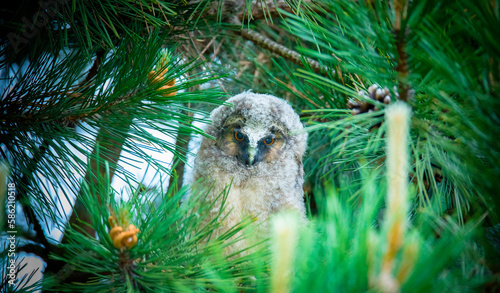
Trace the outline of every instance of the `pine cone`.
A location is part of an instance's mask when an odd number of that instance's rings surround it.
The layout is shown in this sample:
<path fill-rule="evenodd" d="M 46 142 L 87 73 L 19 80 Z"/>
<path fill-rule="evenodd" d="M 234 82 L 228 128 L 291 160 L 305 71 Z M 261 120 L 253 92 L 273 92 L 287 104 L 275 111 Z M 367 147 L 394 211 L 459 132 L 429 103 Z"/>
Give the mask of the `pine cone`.
<path fill-rule="evenodd" d="M 377 84 L 372 84 L 368 89 L 369 97 L 363 90 L 358 93 L 360 95 L 382 103 L 387 104 L 391 103 L 392 98 L 388 89 L 388 88 L 381 89 Z M 366 101 L 357 99 L 348 100 L 347 107 L 352 110 L 352 114 L 355 115 L 368 112 L 376 111 L 380 110 L 375 105 Z M 396 90 L 396 98 L 398 97 Z"/>

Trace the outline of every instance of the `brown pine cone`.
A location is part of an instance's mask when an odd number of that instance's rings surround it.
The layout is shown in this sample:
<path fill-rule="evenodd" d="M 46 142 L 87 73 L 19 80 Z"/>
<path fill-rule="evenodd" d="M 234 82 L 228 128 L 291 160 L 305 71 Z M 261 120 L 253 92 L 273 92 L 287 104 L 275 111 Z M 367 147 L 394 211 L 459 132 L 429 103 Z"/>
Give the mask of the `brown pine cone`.
<path fill-rule="evenodd" d="M 372 84 L 368 89 L 368 96 L 363 90 L 358 93 L 361 96 L 368 97 L 372 99 L 382 103 L 387 104 L 391 103 L 392 98 L 387 87 L 383 89 L 376 84 Z M 368 112 L 376 111 L 380 110 L 375 105 L 366 101 L 357 99 L 352 99 L 347 102 L 347 107 L 352 110 L 352 114 L 355 115 Z M 397 99 L 397 92 L 396 97 Z"/>

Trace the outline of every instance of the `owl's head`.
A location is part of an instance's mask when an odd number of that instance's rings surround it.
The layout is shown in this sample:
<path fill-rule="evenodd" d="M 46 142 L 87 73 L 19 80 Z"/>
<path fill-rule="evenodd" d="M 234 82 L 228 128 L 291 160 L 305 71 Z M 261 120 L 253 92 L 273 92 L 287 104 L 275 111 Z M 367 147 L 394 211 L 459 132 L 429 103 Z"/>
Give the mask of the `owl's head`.
<path fill-rule="evenodd" d="M 299 132 L 303 127 L 298 116 L 287 102 L 279 98 L 265 94 L 258 94 L 250 92 L 244 92 L 231 98 L 226 102 L 231 103 L 233 107 L 224 105 L 215 109 L 211 114 L 212 125 L 207 129 L 207 133 L 215 137 L 214 145 L 227 157 L 234 158 L 242 167 L 251 168 L 262 162 L 272 162 L 278 160 L 285 154 L 291 154 L 301 159 L 306 147 L 307 133 Z"/>

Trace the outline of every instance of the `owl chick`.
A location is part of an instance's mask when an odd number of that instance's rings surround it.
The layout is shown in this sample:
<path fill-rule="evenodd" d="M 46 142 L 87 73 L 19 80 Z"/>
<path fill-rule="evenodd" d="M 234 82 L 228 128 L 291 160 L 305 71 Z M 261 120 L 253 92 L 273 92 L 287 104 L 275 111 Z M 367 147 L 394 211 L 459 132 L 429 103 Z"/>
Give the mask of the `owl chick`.
<path fill-rule="evenodd" d="M 222 203 L 220 194 L 231 184 L 226 200 L 224 212 L 220 218 L 222 227 L 213 232 L 215 237 L 225 232 L 246 217 L 254 218 L 260 224 L 272 215 L 283 210 L 297 211 L 306 222 L 306 215 L 303 197 L 303 171 L 302 158 L 306 147 L 307 133 L 295 133 L 303 127 L 298 116 L 287 102 L 271 95 L 244 92 L 227 100 L 233 107 L 222 105 L 211 112 L 212 125 L 206 127 L 206 133 L 216 138 L 203 138 L 194 166 L 193 181 L 203 178 L 212 188 L 206 200 L 216 201 L 210 213 L 211 220 L 219 215 Z"/>

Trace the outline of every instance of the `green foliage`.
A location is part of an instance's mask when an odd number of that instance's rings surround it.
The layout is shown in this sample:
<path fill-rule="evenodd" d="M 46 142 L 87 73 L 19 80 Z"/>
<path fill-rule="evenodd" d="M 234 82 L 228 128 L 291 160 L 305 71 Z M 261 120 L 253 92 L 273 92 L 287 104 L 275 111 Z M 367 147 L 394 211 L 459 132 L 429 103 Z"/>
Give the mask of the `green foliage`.
<path fill-rule="evenodd" d="M 92 218 L 92 226 L 97 232 L 96 238 L 69 227 L 66 231 L 69 243 L 59 245 L 64 253 L 52 255 L 53 259 L 63 262 L 70 272 L 68 277 L 73 281 L 79 281 L 70 277 L 75 275 L 89 280 L 83 283 L 60 279 L 61 275 L 46 275 L 44 289 L 69 292 L 128 292 L 132 291 L 161 292 L 182 292 L 200 289 L 233 292 L 243 289 L 252 282 L 251 276 L 259 276 L 259 279 L 266 280 L 262 276 L 265 264 L 264 251 L 258 246 L 241 257 L 229 257 L 224 254 L 224 248 L 241 239 L 241 237 L 230 238 L 249 224 L 250 220 L 244 221 L 217 239 L 207 242 L 213 230 L 219 226 L 217 219 L 207 223 L 206 219 L 212 205 L 199 206 L 198 202 L 203 201 L 206 191 L 190 195 L 190 199 L 180 203 L 186 192 L 186 188 L 174 194 L 172 187 L 168 191 L 136 189 L 126 202 L 110 187 L 108 177 L 106 184 L 98 186 L 85 186 L 85 191 L 82 195 L 82 201 Z M 131 248 L 115 248 L 109 234 L 111 228 L 108 220 L 109 216 L 115 216 L 120 226 L 125 227 L 132 223 L 140 230 L 137 244 Z M 109 198 L 109 201 L 96 204 L 98 193 L 103 198 Z"/>
<path fill-rule="evenodd" d="M 409 101 L 414 111 L 412 122 L 413 179 L 419 187 L 420 204 L 428 203 L 430 197 L 439 194 L 445 204 L 440 210 L 452 209 L 460 213 L 472 213 L 480 211 L 497 199 L 498 191 L 493 183 L 499 175 L 498 162 L 500 152 L 494 140 L 500 136 L 497 118 L 499 114 L 498 59 L 498 40 L 491 37 L 500 18 L 490 2 L 467 2 L 442 1 L 438 5 L 433 1 L 421 1 L 409 4 L 406 18 L 402 24 L 402 30 L 406 30 L 404 48 L 410 75 L 403 77 L 398 75 L 398 39 L 394 37 L 392 24 L 395 20 L 394 8 L 390 2 L 322 1 L 315 4 L 302 3 L 303 9 L 298 10 L 295 15 L 288 14 L 282 27 L 301 40 L 302 52 L 307 56 L 319 60 L 329 69 L 328 77 L 300 69 L 288 76 L 298 92 L 288 91 L 301 100 L 303 94 L 324 109 L 316 107 L 303 113 L 318 113 L 304 118 L 308 123 L 315 124 L 312 129 L 324 128 L 312 134 L 309 165 L 315 177 L 322 176 L 336 180 L 348 170 L 363 168 L 358 162 L 360 156 L 378 164 L 383 162 L 384 152 L 379 149 L 384 133 L 384 125 L 377 129 L 383 111 L 353 116 L 346 111 L 346 100 L 354 98 L 365 99 L 356 93 L 374 83 L 389 87 L 394 101 L 396 93 L 392 92 L 392 86 L 398 86 L 398 92 L 403 90 L 400 83 L 409 84 L 414 91 L 414 98 Z M 384 104 L 372 101 L 379 108 L 384 109 Z"/>
<path fill-rule="evenodd" d="M 374 83 L 390 89 L 393 103 L 411 87 L 413 97 L 407 101 L 413 110 L 410 138 L 410 200 L 409 225 L 393 271 L 401 283 L 401 292 L 472 291 L 498 273 L 497 216 L 500 205 L 496 181 L 500 176 L 500 151 L 497 141 L 500 136 L 500 45 L 497 31 L 500 24 L 499 1 L 409 1 L 406 12 L 398 13 L 397 1 L 288 1 L 289 8 L 276 17 L 268 6 L 263 12 L 264 20 L 245 18 L 241 27 L 230 22 L 233 2 L 187 1 L 63 1 L 51 8 L 28 0 L 21 2 L 30 9 L 0 8 L 0 69 L 7 73 L 0 103 L 0 153 L 12 171 L 10 180 L 16 183 L 19 201 L 31 227 L 17 227 L 23 240 L 30 240 L 47 265 L 43 285 L 45 290 L 117 292 L 269 291 L 269 250 L 225 257 L 224 249 L 239 230 L 251 230 L 251 224 L 244 222 L 220 238 L 206 243 L 217 223 L 204 224 L 204 214 L 210 207 L 197 207 L 196 200 L 180 203 L 187 190 L 171 186 L 168 191 L 132 188 L 129 200 L 122 200 L 108 185 L 114 175 L 133 181 L 130 169 L 115 165 L 119 157 L 132 168 L 135 156 L 148 162 L 153 168 L 174 174 L 175 170 L 150 159 L 144 149 L 172 152 L 177 163 L 185 160 L 185 149 L 151 134 L 150 130 L 158 130 L 179 141 L 181 135 L 205 135 L 192 122 L 209 123 L 206 110 L 223 103 L 222 97 L 250 89 L 286 98 L 300 114 L 309 132 L 309 152 L 304 162 L 309 190 L 316 206 L 306 229 L 301 229 L 294 259 L 291 291 L 379 291 L 382 260 L 389 244 L 382 214 L 385 208 L 385 105 L 358 94 Z M 319 62 L 322 68 L 315 72 L 304 58 L 303 67 L 265 50 L 256 42 L 246 41 L 239 32 L 247 28 Z M 138 244 L 129 250 L 117 250 L 108 236 L 110 210 L 123 216 L 140 229 Z M 65 225 L 62 197 L 70 202 L 75 194 L 89 220 L 82 216 L 75 226 Z M 353 98 L 375 105 L 378 111 L 353 115 L 346 104 Z M 52 224 L 66 234 L 62 244 L 47 240 L 47 228 Z M 50 16 L 50 23 L 26 27 L 24 20 L 45 13 Z M 82 226 L 96 230 L 95 236 L 81 232 Z M 24 39 L 15 46 L 10 42 L 13 35 Z M 175 87 L 164 87 L 175 78 Z M 32 247 L 20 242 L 20 250 Z M 251 3 L 246 0 L 245 10 L 250 11 Z M 29 291 L 40 285 L 18 289 Z M 203 190 L 192 197 L 204 197 Z M 126 151 L 132 157 L 119 156 Z M 170 57 L 163 61 L 165 50 Z"/>
<path fill-rule="evenodd" d="M 333 189 L 327 190 L 323 197 L 322 207 L 317 219 L 309 224 L 308 228 L 302 232 L 295 258 L 295 271 L 292 280 L 295 292 L 317 292 L 325 288 L 334 291 L 359 292 L 369 291 L 379 287 L 379 276 L 383 255 L 387 248 L 387 231 L 381 227 L 384 220 L 380 216 L 379 212 L 384 205 L 384 183 L 365 172 L 361 190 L 357 189 L 346 190 L 338 192 Z M 425 292 L 464 291 L 474 289 L 478 284 L 478 279 L 468 277 L 461 266 L 456 261 L 466 249 L 477 223 L 470 223 L 464 227 L 456 227 L 452 218 L 441 219 L 424 212 L 413 221 L 406 233 L 401 250 L 396 257 L 397 261 L 393 274 L 400 279 L 402 292 Z M 434 234 L 438 226 L 442 233 L 437 240 Z M 352 194 L 358 194 L 362 199 L 354 200 Z M 350 185 L 348 182 L 341 182 L 342 186 Z M 472 261 L 463 259 L 464 263 Z"/>
<path fill-rule="evenodd" d="M 95 147 L 94 139 L 99 129 L 107 129 L 116 140 L 124 139 L 124 149 L 147 161 L 150 157 L 138 146 L 147 145 L 154 150 L 166 150 L 185 160 L 184 155 L 176 152 L 175 145 L 151 134 L 150 129 L 162 130 L 171 129 L 168 133 L 171 137 L 175 137 L 176 130 L 183 133 L 203 133 L 200 129 L 192 126 L 189 122 L 198 120 L 183 113 L 184 108 L 181 103 L 188 102 L 221 103 L 219 91 L 207 90 L 202 94 L 194 92 L 186 92 L 167 97 L 161 95 L 166 90 L 158 90 L 172 78 L 179 80 L 173 88 L 166 91 L 180 90 L 211 80 L 216 77 L 193 76 L 190 80 L 181 79 L 195 64 L 178 64 L 177 58 L 164 65 L 169 70 L 163 81 L 152 83 L 147 74 L 153 69 L 158 60 L 162 36 L 152 35 L 148 43 L 138 42 L 131 50 L 127 48 L 127 41 L 108 54 L 95 77 L 83 84 L 77 84 L 78 80 L 85 77 L 83 70 L 85 63 L 78 51 L 67 53 L 61 61 L 53 59 L 47 54 L 41 55 L 38 60 L 31 61 L 24 72 L 20 68 L 17 74 L 19 81 L 12 80 L 11 88 L 7 88 L 0 106 L 5 112 L 2 128 L 2 143 L 13 160 L 13 178 L 25 200 L 36 200 L 37 212 L 41 218 L 49 217 L 56 221 L 53 207 L 57 207 L 57 198 L 40 196 L 52 186 L 64 192 L 67 185 L 72 189 L 78 188 L 81 174 L 86 171 L 86 164 L 72 148 L 77 149 L 84 157 L 89 157 Z M 32 163 L 36 157 L 39 161 L 39 172 L 33 173 L 35 167 Z M 160 163 L 151 162 L 158 169 L 169 171 Z M 79 131 L 75 131 L 74 125 L 81 121 L 86 123 L 79 125 Z M 50 186 L 44 186 L 44 177 L 50 182 Z M 112 159 L 112 154 L 107 154 L 106 160 Z"/>
<path fill-rule="evenodd" d="M 159 190 L 144 191 L 136 190 L 128 201 L 116 200 L 117 194 L 107 185 L 93 191 L 87 187 L 82 199 L 93 218 L 92 226 L 97 230 L 97 239 L 68 228 L 69 243 L 61 245 L 64 254 L 51 256 L 65 263 L 74 270 L 70 273 L 90 278 L 87 283 L 57 283 L 57 276 L 46 276 L 44 281 L 46 289 L 73 292 L 145 291 L 150 292 L 189 292 L 201 290 L 228 292 L 254 291 L 268 292 L 269 253 L 261 245 L 259 250 L 238 258 L 224 256 L 224 247 L 236 241 L 228 239 L 242 229 L 249 229 L 249 222 L 239 224 L 226 234 L 208 243 L 204 242 L 218 225 L 216 220 L 204 226 L 204 219 L 211 206 L 200 207 L 195 203 L 203 199 L 203 192 L 196 196 L 195 200 L 179 204 L 185 190 L 173 195 L 171 189 L 164 193 Z M 343 188 L 328 188 L 322 191 L 317 189 L 318 198 L 323 200 L 318 214 L 307 226 L 297 230 L 298 240 L 292 263 L 291 292 L 316 292 L 328 288 L 335 291 L 363 292 L 379 288 L 379 274 L 382 261 L 387 249 L 388 230 L 382 228 L 385 220 L 379 212 L 384 209 L 385 179 L 374 173 L 365 171 L 360 189 L 346 181 L 340 183 Z M 402 243 L 402 248 L 396 256 L 394 275 L 400 279 L 402 292 L 433 292 L 474 290 L 483 280 L 475 271 L 483 267 L 477 261 L 478 248 L 474 245 L 473 238 L 481 219 L 472 220 L 464 226 L 458 226 L 452 217 L 440 218 L 433 215 L 432 208 L 427 208 L 413 218 Z M 133 223 L 140 229 L 138 244 L 132 248 L 119 250 L 114 247 L 108 233 L 110 229 L 107 219 L 111 210 L 126 216 L 129 224 Z M 96 194 L 110 193 L 110 202 L 96 205 Z"/>
<path fill-rule="evenodd" d="M 154 31 L 160 31 L 169 33 L 170 37 L 183 33 L 196 27 L 201 28 L 205 27 L 206 22 L 199 22 L 201 16 L 210 1 L 200 1 L 196 3 L 188 3 L 184 1 L 73 1 L 66 0 L 48 1 L 21 0 L 22 3 L 6 5 L 0 10 L 0 17 L 4 20 L 0 32 L 2 47 L 0 51 L 2 56 L 7 56 L 9 60 L 21 61 L 24 56 L 35 57 L 44 52 L 50 52 L 54 54 L 68 47 L 79 49 L 86 55 L 91 55 L 95 51 L 115 48 L 118 42 L 125 39 L 144 40 Z"/>

